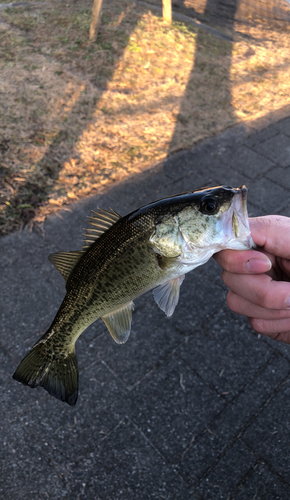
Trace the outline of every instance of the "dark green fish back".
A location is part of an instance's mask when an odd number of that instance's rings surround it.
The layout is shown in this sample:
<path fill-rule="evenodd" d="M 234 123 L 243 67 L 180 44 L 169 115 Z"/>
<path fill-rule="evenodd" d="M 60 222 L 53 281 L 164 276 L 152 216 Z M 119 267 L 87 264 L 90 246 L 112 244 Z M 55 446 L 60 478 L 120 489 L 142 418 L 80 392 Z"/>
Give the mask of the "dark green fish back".
<path fill-rule="evenodd" d="M 150 213 L 145 215 L 141 214 L 135 218 L 130 220 L 130 214 L 120 219 L 102 234 L 89 246 L 72 271 L 67 282 L 67 290 L 77 287 L 83 280 L 87 283 L 95 281 L 99 273 L 109 266 L 111 262 L 133 244 L 137 240 L 154 230 L 154 215 Z"/>

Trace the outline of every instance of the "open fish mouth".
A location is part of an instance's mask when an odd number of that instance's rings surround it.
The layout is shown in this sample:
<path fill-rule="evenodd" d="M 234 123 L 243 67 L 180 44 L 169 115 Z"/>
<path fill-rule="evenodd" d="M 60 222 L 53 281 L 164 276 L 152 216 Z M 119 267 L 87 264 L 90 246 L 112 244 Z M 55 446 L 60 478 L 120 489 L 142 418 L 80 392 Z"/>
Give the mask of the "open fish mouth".
<path fill-rule="evenodd" d="M 243 185 L 237 189 L 232 201 L 231 205 L 226 214 L 224 214 L 225 220 L 224 220 L 226 229 L 227 239 L 227 244 L 233 244 L 233 247 L 237 249 L 249 249 L 255 246 L 251 236 L 248 217 L 247 204 L 247 195 L 248 191 L 246 187 Z"/>
<path fill-rule="evenodd" d="M 249 224 L 247 208 L 247 195 L 248 191 L 245 186 L 241 186 L 238 191 L 235 195 L 233 199 L 233 203 L 232 228 L 234 233 L 237 238 L 246 230 L 247 232 L 250 231 Z"/>

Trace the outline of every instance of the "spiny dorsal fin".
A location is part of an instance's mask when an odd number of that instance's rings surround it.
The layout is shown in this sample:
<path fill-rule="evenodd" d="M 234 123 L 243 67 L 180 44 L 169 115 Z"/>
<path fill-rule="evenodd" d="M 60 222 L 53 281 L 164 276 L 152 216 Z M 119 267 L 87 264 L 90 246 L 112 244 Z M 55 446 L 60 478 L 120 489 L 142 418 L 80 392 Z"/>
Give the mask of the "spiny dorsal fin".
<path fill-rule="evenodd" d="M 85 229 L 85 236 L 83 249 L 86 249 L 98 239 L 102 234 L 119 220 L 121 216 L 117 214 L 111 207 L 109 212 L 99 208 L 97 211 L 93 211 L 94 215 L 90 217 L 88 223 L 94 227 Z"/>
<path fill-rule="evenodd" d="M 70 252 L 59 252 L 49 255 L 48 259 L 56 268 L 61 274 L 64 278 L 66 282 L 67 282 L 72 270 L 75 266 L 84 252 L 82 251 L 72 251 Z"/>

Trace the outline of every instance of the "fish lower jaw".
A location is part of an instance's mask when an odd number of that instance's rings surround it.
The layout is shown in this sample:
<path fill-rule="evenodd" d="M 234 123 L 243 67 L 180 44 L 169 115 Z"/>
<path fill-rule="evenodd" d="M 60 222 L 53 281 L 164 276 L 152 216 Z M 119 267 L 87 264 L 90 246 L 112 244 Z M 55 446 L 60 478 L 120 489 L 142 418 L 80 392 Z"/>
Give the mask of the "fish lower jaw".
<path fill-rule="evenodd" d="M 195 268 L 206 263 L 215 252 L 219 251 L 218 249 L 214 248 L 199 247 L 195 247 L 194 251 L 182 254 L 178 259 L 179 264 L 184 266 L 185 270 L 187 267 L 186 273 Z"/>
<path fill-rule="evenodd" d="M 222 245 L 221 244 L 220 250 L 226 249 L 239 250 L 246 250 L 250 249 L 254 247 L 254 243 L 251 237 L 249 235 L 242 239 L 232 238 L 227 241 Z"/>

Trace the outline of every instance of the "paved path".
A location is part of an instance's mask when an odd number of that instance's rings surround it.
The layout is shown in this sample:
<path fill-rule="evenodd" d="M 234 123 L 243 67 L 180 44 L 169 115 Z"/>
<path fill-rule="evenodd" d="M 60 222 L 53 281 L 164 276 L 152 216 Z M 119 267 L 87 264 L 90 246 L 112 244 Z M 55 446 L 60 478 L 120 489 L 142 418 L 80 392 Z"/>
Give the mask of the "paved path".
<path fill-rule="evenodd" d="M 187 275 L 181 291 L 181 298 L 173 317 L 167 320 L 149 293 L 137 300 L 130 338 L 124 346 L 115 345 L 100 319 L 78 340 L 77 350 L 80 370 L 80 393 L 77 406 L 72 408 L 48 395 L 44 390 L 27 388 L 12 380 L 11 375 L 25 352 L 49 326 L 64 295 L 64 281 L 46 258 L 52 251 L 80 249 L 86 215 L 97 206 L 112 207 L 122 215 L 154 199 L 210 184 L 249 185 L 249 215 L 279 213 L 290 216 L 290 119 L 279 120 L 273 115 L 271 124 L 258 133 L 238 127 L 200 145 L 191 151 L 179 153 L 163 164 L 111 188 L 105 195 L 92 197 L 72 207 L 71 212 L 61 212 L 62 218 L 50 217 L 45 224 L 45 237 L 35 233 L 17 232 L 0 240 L 1 302 L 0 368 L 1 402 L 0 437 L 0 498 L 7 500 L 55 499 L 132 500 L 164 499 L 168 500 L 207 499 L 265 500 L 290 499 L 290 347 L 260 338 L 250 328 L 246 320 L 231 313 L 225 305 L 226 291 L 221 281 L 219 268 L 213 261 Z"/>

